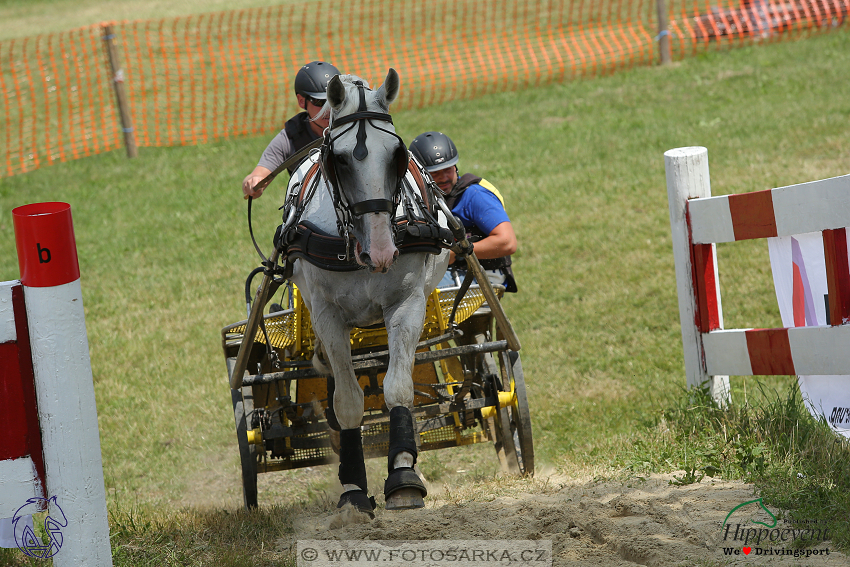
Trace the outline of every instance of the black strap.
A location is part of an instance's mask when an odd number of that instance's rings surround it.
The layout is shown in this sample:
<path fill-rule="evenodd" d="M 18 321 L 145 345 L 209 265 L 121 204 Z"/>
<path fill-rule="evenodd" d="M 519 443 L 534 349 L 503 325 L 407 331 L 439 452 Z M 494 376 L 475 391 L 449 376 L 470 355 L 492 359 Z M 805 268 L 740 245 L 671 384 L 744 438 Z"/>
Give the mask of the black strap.
<path fill-rule="evenodd" d="M 372 199 L 358 202 L 350 206 L 350 210 L 354 215 L 359 217 L 371 212 L 382 212 L 393 213 L 395 209 L 393 201 L 386 199 Z"/>
<path fill-rule="evenodd" d="M 254 236 L 252 226 L 252 220 L 251 216 L 252 208 L 253 197 L 248 196 L 248 210 L 247 217 L 250 235 L 255 248 L 259 255 L 262 260 L 262 263 L 264 264 L 269 261 L 262 253 Z"/>
<path fill-rule="evenodd" d="M 377 120 L 394 123 L 390 114 L 371 111 L 359 111 L 354 113 L 335 119 L 333 126 L 335 128 L 342 125 L 360 120 Z"/>
<path fill-rule="evenodd" d="M 448 328 L 451 329 L 454 327 L 454 321 L 457 309 L 470 286 L 473 279 L 473 272 L 469 269 L 465 275 L 462 283 L 457 293 L 456 294 L 449 320 Z"/>
<path fill-rule="evenodd" d="M 368 149 L 366 146 L 366 141 L 365 120 L 361 120 L 358 126 L 358 130 L 356 136 L 356 145 L 352 153 L 353 157 L 359 161 L 362 161 L 368 154 Z M 359 94 L 359 105 L 358 112 L 366 112 L 365 88 L 362 82 L 356 82 Z"/>

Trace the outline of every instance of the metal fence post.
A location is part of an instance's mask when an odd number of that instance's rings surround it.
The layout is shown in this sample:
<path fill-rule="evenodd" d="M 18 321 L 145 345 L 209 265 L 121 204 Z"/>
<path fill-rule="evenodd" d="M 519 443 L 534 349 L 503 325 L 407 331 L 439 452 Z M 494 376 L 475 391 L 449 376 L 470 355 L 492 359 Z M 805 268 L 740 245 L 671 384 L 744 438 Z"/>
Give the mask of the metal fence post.
<path fill-rule="evenodd" d="M 658 30 L 658 34 L 657 39 L 659 46 L 661 64 L 664 65 L 671 63 L 671 50 L 670 33 L 668 29 L 668 22 L 666 4 L 665 0 L 657 0 Z"/>
<path fill-rule="evenodd" d="M 127 98 L 124 88 L 124 73 L 119 61 L 117 49 L 114 42 L 114 34 L 111 24 L 103 24 L 103 38 L 107 51 L 114 88 L 120 113 L 125 145 L 128 157 L 131 158 L 137 157 L 138 153 L 131 116 L 129 111 Z"/>

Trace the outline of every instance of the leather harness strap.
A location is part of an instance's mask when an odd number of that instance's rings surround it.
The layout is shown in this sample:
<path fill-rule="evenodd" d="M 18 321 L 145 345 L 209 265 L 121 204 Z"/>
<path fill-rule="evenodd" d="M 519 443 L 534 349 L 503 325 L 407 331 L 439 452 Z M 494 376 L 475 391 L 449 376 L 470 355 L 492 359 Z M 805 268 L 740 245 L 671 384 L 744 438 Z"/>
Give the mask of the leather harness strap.
<path fill-rule="evenodd" d="M 407 168 L 413 177 L 417 187 L 418 188 L 424 204 L 427 210 L 431 210 L 431 206 L 424 179 L 419 169 L 413 159 L 411 158 L 408 162 Z"/>
<path fill-rule="evenodd" d="M 311 182 L 318 172 L 320 168 L 320 164 L 317 162 L 310 167 L 301 182 L 298 200 L 299 204 L 304 203 L 305 195 L 308 188 Z"/>

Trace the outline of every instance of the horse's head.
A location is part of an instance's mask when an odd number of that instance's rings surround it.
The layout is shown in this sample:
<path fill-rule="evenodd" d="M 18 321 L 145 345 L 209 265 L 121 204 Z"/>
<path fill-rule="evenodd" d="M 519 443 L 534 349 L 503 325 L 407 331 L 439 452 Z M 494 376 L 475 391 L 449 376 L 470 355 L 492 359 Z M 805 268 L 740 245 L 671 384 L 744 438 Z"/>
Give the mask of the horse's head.
<path fill-rule="evenodd" d="M 333 186 L 338 219 L 356 240 L 355 255 L 357 262 L 376 271 L 386 272 L 399 254 L 393 240 L 391 221 L 396 209 L 397 192 L 407 167 L 408 154 L 403 142 L 396 133 L 388 113 L 389 105 L 396 99 L 399 89 L 399 78 L 395 69 L 389 69 L 384 84 L 373 92 L 363 80 L 351 75 L 337 75 L 329 82 L 327 91 L 331 114 L 330 127 L 323 150 L 323 169 L 328 180 Z"/>

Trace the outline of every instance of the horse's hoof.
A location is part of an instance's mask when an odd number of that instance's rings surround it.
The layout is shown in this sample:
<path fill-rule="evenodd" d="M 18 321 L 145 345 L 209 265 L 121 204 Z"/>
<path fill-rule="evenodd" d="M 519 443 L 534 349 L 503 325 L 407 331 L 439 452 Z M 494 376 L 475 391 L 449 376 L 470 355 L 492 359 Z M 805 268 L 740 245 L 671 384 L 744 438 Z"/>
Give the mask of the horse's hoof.
<path fill-rule="evenodd" d="M 362 490 L 351 490 L 343 493 L 340 497 L 337 508 L 341 508 L 347 504 L 351 504 L 355 509 L 362 513 L 366 514 L 372 519 L 374 519 L 375 515 L 373 511 L 376 507 L 375 498 L 367 495 L 366 491 Z"/>
<path fill-rule="evenodd" d="M 391 472 L 385 482 L 384 492 L 386 501 L 386 510 L 396 510 L 418 508 L 424 507 L 424 498 L 427 494 L 427 490 L 422 481 L 412 467 L 400 467 Z"/>
<path fill-rule="evenodd" d="M 388 510 L 400 510 L 422 508 L 425 506 L 424 500 L 420 491 L 414 488 L 404 488 L 396 491 L 390 496 L 386 498 L 385 508 Z"/>

